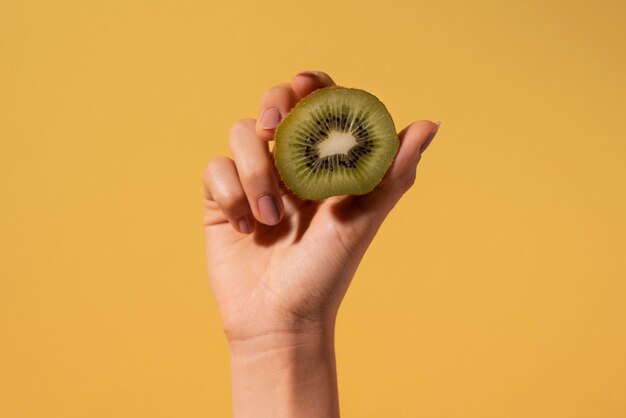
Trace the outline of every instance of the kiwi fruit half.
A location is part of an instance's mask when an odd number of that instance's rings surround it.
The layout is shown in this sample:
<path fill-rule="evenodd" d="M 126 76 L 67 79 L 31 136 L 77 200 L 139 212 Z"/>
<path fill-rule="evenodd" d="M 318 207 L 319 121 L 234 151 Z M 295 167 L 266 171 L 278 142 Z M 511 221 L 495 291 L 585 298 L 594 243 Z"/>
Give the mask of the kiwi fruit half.
<path fill-rule="evenodd" d="M 339 87 L 329 87 L 315 91 L 299 102 L 285 118 L 276 130 L 274 151 L 277 168 L 287 188 L 301 198 L 309 200 L 320 200 L 337 195 L 361 195 L 371 192 L 388 170 L 399 148 L 399 141 L 392 118 L 383 103 L 373 95 L 363 90 Z"/>

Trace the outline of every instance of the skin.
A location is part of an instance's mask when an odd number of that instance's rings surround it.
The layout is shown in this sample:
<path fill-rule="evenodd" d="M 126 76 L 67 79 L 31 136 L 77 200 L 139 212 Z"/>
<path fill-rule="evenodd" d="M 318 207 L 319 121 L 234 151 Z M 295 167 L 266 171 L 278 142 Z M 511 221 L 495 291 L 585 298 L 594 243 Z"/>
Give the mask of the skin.
<path fill-rule="evenodd" d="M 290 82 L 270 88 L 262 97 L 258 119 L 246 119 L 235 122 L 228 138 L 232 157 L 217 157 L 210 161 L 205 172 L 204 225 L 210 283 L 230 349 L 233 413 L 236 418 L 259 417 L 339 417 L 339 411 L 334 350 L 334 327 L 337 311 L 364 253 L 387 215 L 402 196 L 414 184 L 417 165 L 423 152 L 433 139 L 440 124 L 424 120 L 414 122 L 399 133 L 401 145 L 393 164 L 380 184 L 368 195 L 335 197 L 319 202 L 302 201 L 281 187 L 268 146 L 278 122 L 299 100 L 319 88 L 334 85 L 333 79 L 323 72 L 298 73 Z"/>

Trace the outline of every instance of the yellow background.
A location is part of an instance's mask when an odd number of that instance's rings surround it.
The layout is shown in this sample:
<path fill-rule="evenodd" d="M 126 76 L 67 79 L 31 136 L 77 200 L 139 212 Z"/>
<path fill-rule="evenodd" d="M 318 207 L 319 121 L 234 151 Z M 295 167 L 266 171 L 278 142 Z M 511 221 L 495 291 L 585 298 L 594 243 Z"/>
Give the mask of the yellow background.
<path fill-rule="evenodd" d="M 0 416 L 4 418 L 41 417 L 226 417 L 230 412 L 228 354 L 206 278 L 201 227 L 201 173 L 208 158 L 227 152 L 226 135 L 233 120 L 255 116 L 261 92 L 305 69 L 325 69 L 341 84 L 367 89 L 385 101 L 399 128 L 417 118 L 442 119 L 442 129 L 420 164 L 417 184 L 389 218 L 368 253 L 340 311 L 337 334 L 338 373 L 343 417 L 617 418 L 626 416 L 626 81 L 626 2 L 615 1 L 318 1 L 314 2 L 110 1 L 0 1 Z"/>

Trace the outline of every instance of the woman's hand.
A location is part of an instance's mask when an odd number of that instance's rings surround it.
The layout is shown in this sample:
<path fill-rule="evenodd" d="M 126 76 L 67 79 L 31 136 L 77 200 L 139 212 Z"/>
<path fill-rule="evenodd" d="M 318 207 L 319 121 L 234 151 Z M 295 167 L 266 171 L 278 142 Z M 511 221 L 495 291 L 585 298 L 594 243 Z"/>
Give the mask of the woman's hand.
<path fill-rule="evenodd" d="M 428 121 L 415 122 L 399 133 L 401 144 L 394 162 L 382 181 L 371 193 L 361 196 L 333 197 L 320 202 L 303 201 L 282 188 L 268 144 L 281 120 L 299 100 L 317 89 L 335 84 L 325 72 L 297 74 L 290 83 L 277 86 L 267 91 L 262 98 L 259 119 L 242 120 L 232 125 L 229 140 L 233 158 L 217 157 L 210 162 L 205 173 L 205 212 L 204 221 L 210 282 L 233 357 L 233 398 L 236 414 L 246 416 L 244 410 L 237 406 L 237 399 L 250 403 L 239 396 L 246 393 L 246 389 L 237 390 L 236 365 L 243 363 L 249 366 L 251 358 L 262 359 L 266 365 L 277 359 L 276 353 L 290 353 L 292 360 L 279 361 L 278 368 L 293 370 L 297 368 L 292 362 L 295 351 L 300 350 L 300 359 L 310 354 L 328 366 L 314 369 L 326 369 L 318 383 L 334 378 L 334 360 L 332 352 L 332 337 L 337 310 L 363 255 L 385 217 L 404 193 L 412 186 L 420 156 L 435 135 L 439 125 Z M 330 413 L 336 405 L 331 405 L 315 416 L 334 416 Z M 250 383 L 251 370 L 241 372 L 248 375 L 241 383 Z M 273 375 L 266 384 L 275 385 L 279 377 Z M 283 416 L 275 410 L 269 416 Z M 286 380 L 291 381 L 295 378 L 295 371 Z M 306 376 L 314 376 L 313 370 L 308 370 Z M 336 383 L 329 386 L 336 393 Z M 318 401 L 310 407 L 320 406 Z M 268 399 L 267 394 L 258 399 Z M 255 416 L 265 416 L 257 411 Z"/>

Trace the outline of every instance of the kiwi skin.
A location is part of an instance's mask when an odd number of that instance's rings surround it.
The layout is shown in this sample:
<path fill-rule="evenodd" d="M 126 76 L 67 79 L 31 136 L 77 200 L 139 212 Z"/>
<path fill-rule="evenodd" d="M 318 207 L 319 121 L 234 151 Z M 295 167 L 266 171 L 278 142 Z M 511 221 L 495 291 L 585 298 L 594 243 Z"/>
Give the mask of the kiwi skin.
<path fill-rule="evenodd" d="M 274 153 L 276 166 L 286 188 L 302 199 L 317 201 L 336 195 L 362 195 L 371 192 L 382 179 L 393 162 L 399 148 L 399 141 L 393 120 L 384 104 L 375 96 L 363 90 L 334 86 L 320 89 L 303 98 L 286 116 L 276 130 Z M 376 121 L 375 128 L 383 134 L 383 139 L 376 142 L 378 149 L 376 159 L 369 163 L 365 160 L 365 166 L 357 169 L 357 173 L 368 168 L 367 175 L 362 181 L 353 180 L 348 185 L 339 180 L 333 185 L 332 175 L 329 175 L 330 187 L 313 187 L 309 184 L 303 185 L 301 180 L 294 178 L 293 169 L 287 169 L 289 161 L 292 157 L 286 150 L 289 144 L 286 132 L 291 129 L 293 133 L 293 124 L 300 124 L 305 123 L 308 111 L 300 110 L 312 106 L 323 106 L 325 100 L 330 104 L 332 100 L 336 100 L 336 94 L 345 94 L 352 99 L 353 97 L 364 98 L 368 101 L 368 106 L 374 106 Z M 296 121 L 296 117 L 301 118 Z"/>

